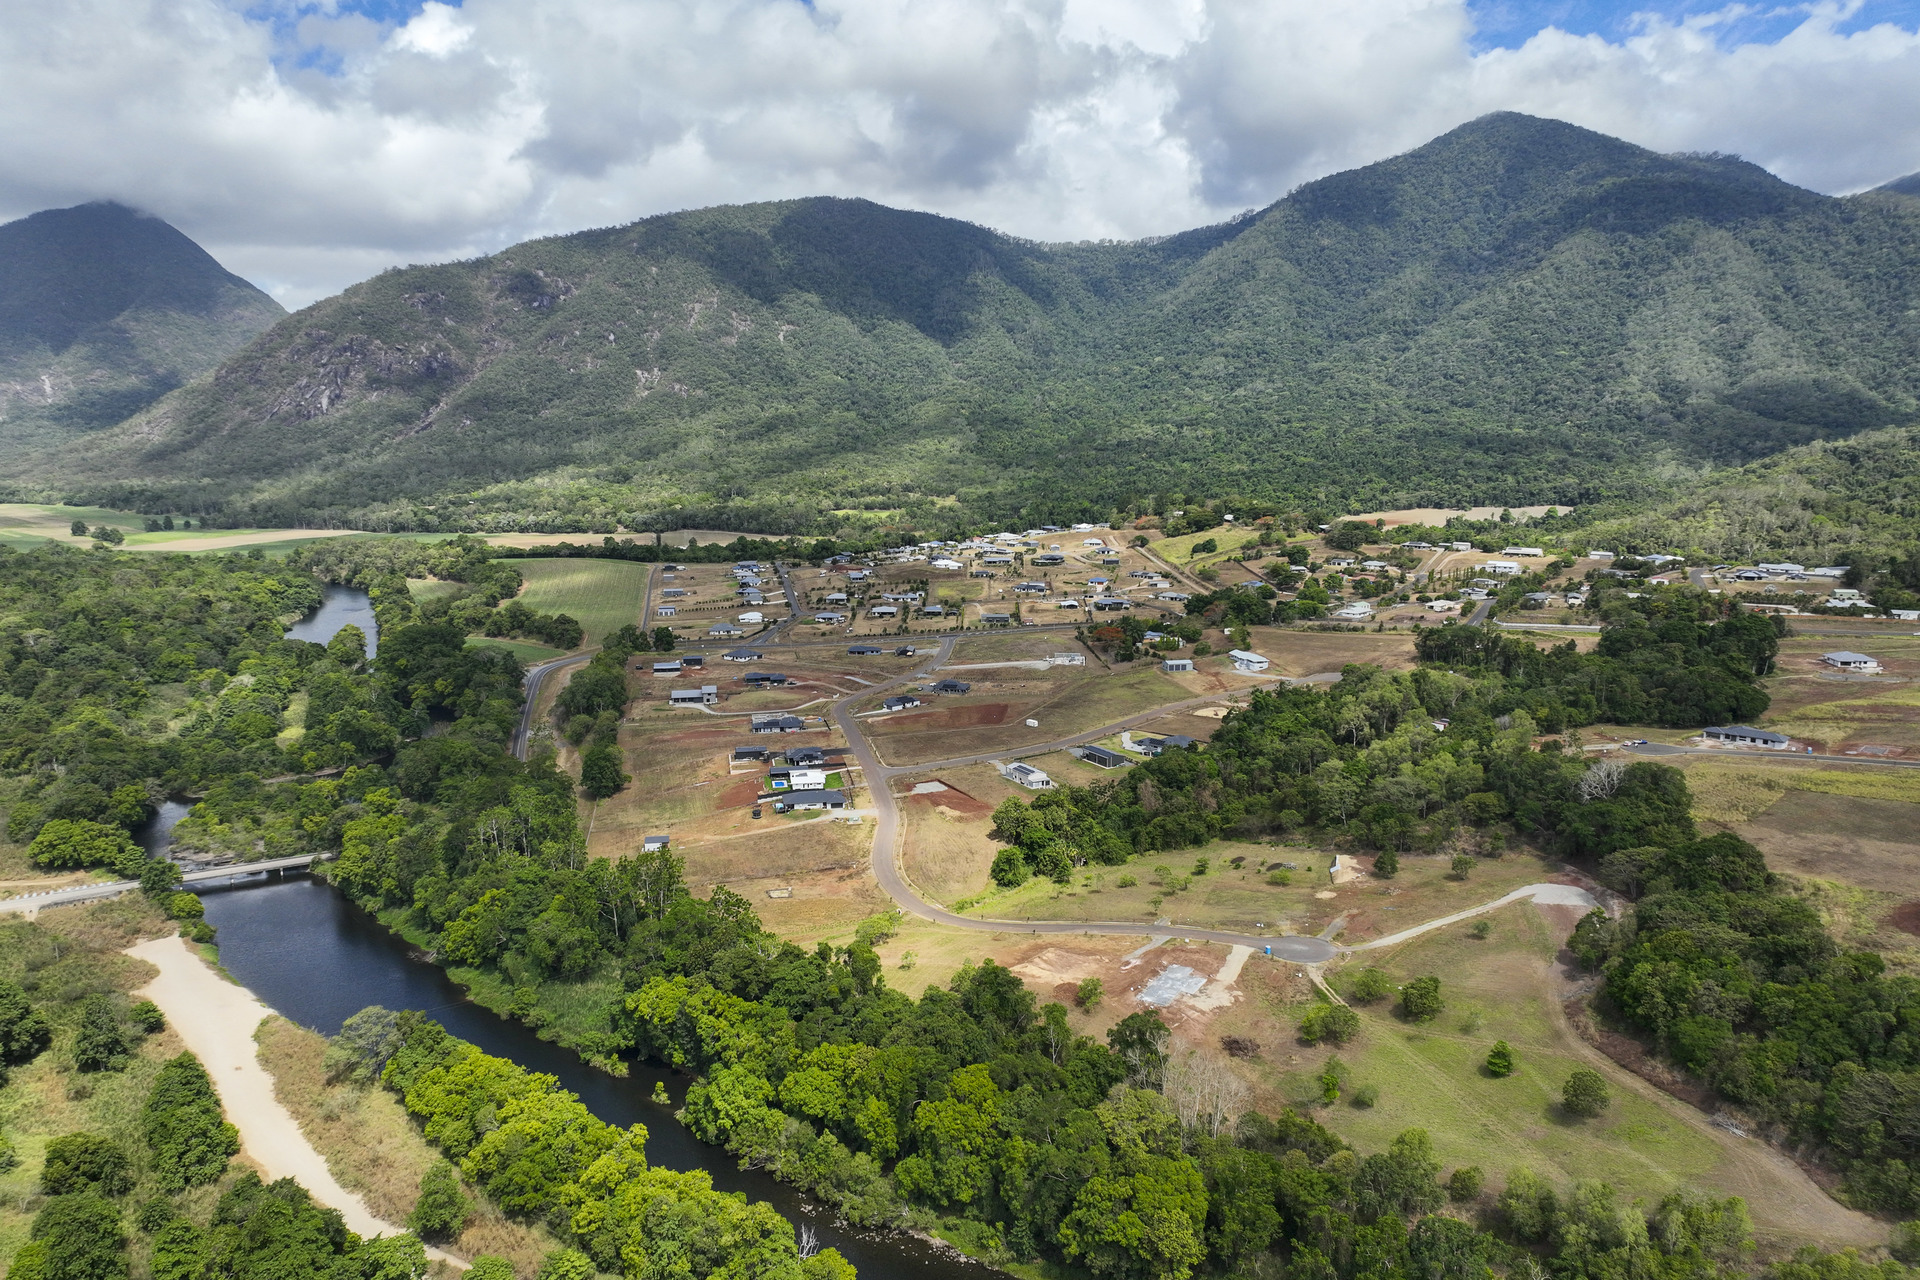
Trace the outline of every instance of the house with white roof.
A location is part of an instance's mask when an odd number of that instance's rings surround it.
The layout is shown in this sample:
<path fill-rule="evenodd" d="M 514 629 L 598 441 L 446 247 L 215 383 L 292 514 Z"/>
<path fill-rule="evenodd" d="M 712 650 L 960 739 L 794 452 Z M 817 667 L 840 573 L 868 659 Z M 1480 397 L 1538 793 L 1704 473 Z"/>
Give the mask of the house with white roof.
<path fill-rule="evenodd" d="M 1249 674 L 1265 672 L 1270 666 L 1269 660 L 1262 655 L 1249 651 L 1235 649 L 1230 651 L 1228 655 L 1232 661 L 1237 672 Z"/>
<path fill-rule="evenodd" d="M 1822 662 L 1829 666 L 1852 673 L 1874 673 L 1883 670 L 1882 665 L 1875 659 L 1870 656 L 1850 651 L 1836 651 L 1822 655 Z"/>

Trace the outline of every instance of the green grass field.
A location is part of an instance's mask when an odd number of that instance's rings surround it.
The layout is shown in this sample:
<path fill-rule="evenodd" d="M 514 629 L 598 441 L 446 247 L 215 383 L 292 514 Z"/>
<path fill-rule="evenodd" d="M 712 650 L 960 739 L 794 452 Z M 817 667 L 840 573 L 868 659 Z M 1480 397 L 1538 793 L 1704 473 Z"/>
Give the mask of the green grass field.
<path fill-rule="evenodd" d="M 527 584 L 518 598 L 531 609 L 546 613 L 566 613 L 581 622 L 586 631 L 586 645 L 597 645 L 605 635 L 629 623 L 641 623 L 650 566 L 623 561 L 555 559 L 506 560 L 520 570 Z"/>
<path fill-rule="evenodd" d="M 483 639 L 475 638 L 468 641 L 468 648 L 489 647 L 507 650 L 519 658 L 524 665 L 531 665 L 562 656 L 563 651 L 542 645 L 503 639 Z"/>
<path fill-rule="evenodd" d="M 1475 941 L 1461 923 L 1377 956 L 1354 956 L 1333 976 L 1336 987 L 1350 989 L 1352 979 L 1371 959 L 1397 983 L 1425 974 L 1439 974 L 1447 1008 L 1424 1026 L 1397 1018 L 1389 1001 L 1355 1007 L 1363 1019 L 1360 1036 L 1336 1053 L 1351 1071 L 1348 1094 L 1366 1084 L 1379 1089 L 1378 1103 L 1367 1109 L 1345 1101 L 1323 1110 L 1315 1102 L 1318 1075 L 1334 1050 L 1296 1045 L 1292 1032 L 1308 1005 L 1288 1010 L 1263 1029 L 1286 1036 L 1261 1071 L 1282 1095 L 1300 1104 L 1362 1150 L 1379 1150 L 1406 1127 L 1424 1127 L 1447 1166 L 1478 1165 L 1495 1181 L 1522 1165 L 1564 1186 L 1582 1178 L 1605 1180 L 1630 1197 L 1656 1198 L 1678 1185 L 1723 1188 L 1730 1172 L 1718 1143 L 1674 1114 L 1676 1107 L 1623 1086 L 1610 1070 L 1612 1105 L 1598 1120 L 1582 1121 L 1562 1115 L 1556 1101 L 1569 1073 L 1590 1063 L 1555 1012 L 1547 968 L 1557 947 L 1539 911 L 1522 903 L 1489 915 L 1492 937 Z M 1496 1079 L 1482 1068 L 1496 1039 L 1512 1045 L 1518 1065 L 1513 1075 Z"/>

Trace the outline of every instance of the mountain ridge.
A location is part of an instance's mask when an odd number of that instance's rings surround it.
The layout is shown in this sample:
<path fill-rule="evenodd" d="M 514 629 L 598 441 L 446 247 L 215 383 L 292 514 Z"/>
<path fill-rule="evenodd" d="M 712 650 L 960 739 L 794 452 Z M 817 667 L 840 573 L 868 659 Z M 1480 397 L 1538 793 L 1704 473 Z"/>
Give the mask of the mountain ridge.
<path fill-rule="evenodd" d="M 474 261 L 388 271 L 280 322 L 202 382 L 181 389 L 116 430 L 0 463 L 15 488 L 264 522 L 335 522 L 394 528 L 642 529 L 687 524 L 810 533 L 859 516 L 917 522 L 956 512 L 1057 521 L 1193 492 L 1358 508 L 1526 500 L 1583 503 L 1657 491 L 1698 471 L 1909 419 L 1920 405 L 1920 337 L 1906 313 L 1920 290 L 1920 220 L 1904 201 L 1837 199 L 1797 188 L 1733 156 L 1664 156 L 1575 126 L 1506 113 L 1471 122 L 1403 155 L 1307 184 L 1262 210 L 1213 227 L 1127 244 L 1041 245 L 947 218 L 832 197 L 702 209 L 525 243 Z"/>
<path fill-rule="evenodd" d="M 0 439 L 11 445 L 56 443 L 74 435 L 116 424 L 174 389 L 208 372 L 286 313 L 272 298 L 225 269 L 189 238 L 165 222 L 114 202 L 96 203 L 40 212 L 0 226 Z"/>

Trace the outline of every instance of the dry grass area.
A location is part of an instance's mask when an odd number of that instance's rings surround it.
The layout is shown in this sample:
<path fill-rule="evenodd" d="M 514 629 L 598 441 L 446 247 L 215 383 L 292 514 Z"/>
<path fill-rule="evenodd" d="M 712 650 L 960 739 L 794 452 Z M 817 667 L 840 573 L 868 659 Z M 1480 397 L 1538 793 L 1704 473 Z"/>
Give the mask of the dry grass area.
<path fill-rule="evenodd" d="M 1368 663 L 1390 670 L 1406 670 L 1414 666 L 1413 636 L 1407 632 L 1324 632 L 1261 627 L 1251 629 L 1252 649 L 1270 659 L 1270 674 L 1297 678 L 1320 673 L 1338 673 L 1347 663 Z"/>
<path fill-rule="evenodd" d="M 1109 673 L 1095 663 L 1085 667 L 1056 667 L 1044 671 L 1016 668 L 953 673 L 973 685 L 967 696 L 935 698 L 925 710 L 870 721 L 870 734 L 883 760 L 890 764 L 908 764 L 997 751 L 1015 753 L 1042 743 L 1080 733 L 1193 695 L 1152 665 L 1134 664 Z M 1026 719 L 1038 719 L 1038 728 L 1026 728 Z"/>
<path fill-rule="evenodd" d="M 260 1062 L 274 1078 L 276 1098 L 294 1115 L 306 1137 L 325 1158 L 331 1172 L 344 1187 L 363 1196 L 372 1212 L 388 1221 L 404 1223 L 417 1198 L 421 1178 L 439 1157 L 409 1119 L 399 1099 L 385 1089 L 328 1082 L 323 1066 L 326 1038 L 277 1017 L 263 1022 L 257 1036 Z M 559 1246 L 545 1231 L 510 1221 L 470 1187 L 467 1192 L 479 1206 L 463 1233 L 445 1247 L 456 1256 L 468 1258 L 485 1253 L 508 1257 L 521 1277 L 533 1275 L 545 1253 Z"/>
<path fill-rule="evenodd" d="M 1558 864 L 1528 852 L 1480 860 L 1466 881 L 1452 878 L 1448 856 L 1402 856 L 1399 875 L 1386 882 L 1366 874 L 1339 884 L 1331 883 L 1332 851 L 1313 847 L 1220 841 L 1201 851 L 1143 854 L 1120 866 L 1080 868 L 1071 886 L 1035 878 L 1017 889 L 996 891 L 969 912 L 989 919 L 1142 920 L 1167 919 L 1182 926 L 1244 930 L 1260 928 L 1298 934 L 1317 934 L 1342 919 L 1341 942 L 1353 944 L 1490 900 L 1520 886 L 1550 879 L 1560 870 Z M 1269 884 L 1265 868 L 1277 862 L 1293 862 L 1288 885 Z M 1342 855 L 1342 867 L 1369 868 L 1372 858 Z M 1202 855 L 1209 861 L 1205 875 L 1191 875 Z M 1125 877 L 1138 883 L 1122 887 Z"/>
<path fill-rule="evenodd" d="M 1694 796 L 1695 818 L 1731 826 L 1754 819 L 1790 792 L 1797 791 L 1907 804 L 1920 804 L 1920 770 L 1827 764 L 1804 767 L 1786 764 L 1743 764 L 1695 756 L 1680 760 Z"/>

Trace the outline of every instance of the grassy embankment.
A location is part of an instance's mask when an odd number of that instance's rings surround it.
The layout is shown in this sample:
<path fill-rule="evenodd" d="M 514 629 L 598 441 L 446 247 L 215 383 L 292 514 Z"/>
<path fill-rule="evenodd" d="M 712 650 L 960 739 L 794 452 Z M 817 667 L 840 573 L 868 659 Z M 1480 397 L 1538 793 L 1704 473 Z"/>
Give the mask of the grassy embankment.
<path fill-rule="evenodd" d="M 418 1197 L 421 1178 L 439 1157 L 406 1112 L 399 1098 L 387 1089 L 329 1080 L 324 1064 L 326 1038 L 280 1018 L 265 1020 L 256 1034 L 260 1062 L 274 1078 L 276 1098 L 291 1112 L 341 1185 L 361 1195 L 373 1213 L 389 1222 L 405 1223 Z M 484 1253 L 509 1257 L 520 1275 L 532 1274 L 545 1254 L 560 1246 L 543 1228 L 510 1221 L 483 1195 L 467 1187 L 476 1208 L 464 1232 L 444 1246 L 457 1257 L 468 1258 Z"/>

